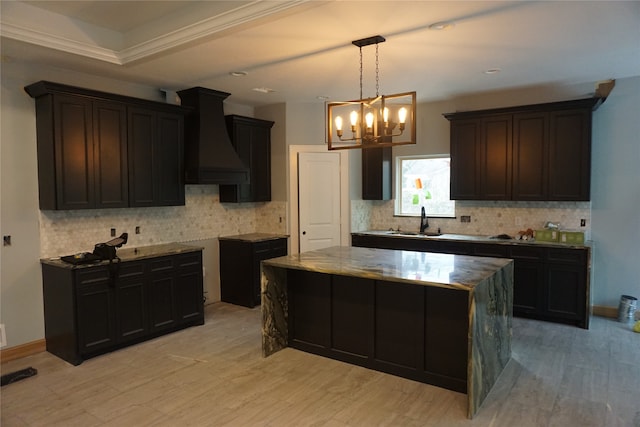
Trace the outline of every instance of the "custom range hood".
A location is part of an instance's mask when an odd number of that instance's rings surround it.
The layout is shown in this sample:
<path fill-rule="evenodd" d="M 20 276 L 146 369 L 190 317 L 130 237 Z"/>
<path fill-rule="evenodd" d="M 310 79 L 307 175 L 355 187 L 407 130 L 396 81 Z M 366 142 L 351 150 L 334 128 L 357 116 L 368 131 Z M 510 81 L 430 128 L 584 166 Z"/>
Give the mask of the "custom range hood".
<path fill-rule="evenodd" d="M 181 99 L 182 106 L 194 108 L 185 118 L 185 183 L 190 184 L 249 184 L 249 168 L 242 162 L 232 145 L 226 127 L 223 106 L 223 101 L 231 94 L 201 87 L 195 87 L 177 92 Z"/>

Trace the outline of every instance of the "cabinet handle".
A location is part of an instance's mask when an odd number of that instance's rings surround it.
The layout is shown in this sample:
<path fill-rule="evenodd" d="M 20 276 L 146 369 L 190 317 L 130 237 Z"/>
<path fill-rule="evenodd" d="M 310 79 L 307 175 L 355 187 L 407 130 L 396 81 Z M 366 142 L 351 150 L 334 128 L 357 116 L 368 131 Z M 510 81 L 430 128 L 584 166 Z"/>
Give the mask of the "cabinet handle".
<path fill-rule="evenodd" d="M 306 231 L 303 231 L 302 234 L 305 235 L 306 235 Z"/>

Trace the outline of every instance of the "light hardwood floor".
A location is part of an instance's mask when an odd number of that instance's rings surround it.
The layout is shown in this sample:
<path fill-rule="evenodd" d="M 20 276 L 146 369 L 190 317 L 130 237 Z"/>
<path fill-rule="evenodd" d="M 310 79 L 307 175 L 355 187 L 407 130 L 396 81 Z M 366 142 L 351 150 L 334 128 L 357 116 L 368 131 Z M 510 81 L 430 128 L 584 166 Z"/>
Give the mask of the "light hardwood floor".
<path fill-rule="evenodd" d="M 612 319 L 593 317 L 590 330 L 536 321 L 514 319 L 513 357 L 474 420 L 465 418 L 465 395 L 289 349 L 284 350 L 268 358 L 261 358 L 260 337 L 260 308 L 248 309 L 223 303 L 206 306 L 205 326 L 195 327 L 89 360 L 75 367 L 46 352 L 5 363 L 1 372 L 7 373 L 31 366 L 38 370 L 38 375 L 1 388 L 1 426 L 275 426 L 477 426 L 492 427 L 563 426 L 609 426 L 640 427 L 640 335 Z"/>

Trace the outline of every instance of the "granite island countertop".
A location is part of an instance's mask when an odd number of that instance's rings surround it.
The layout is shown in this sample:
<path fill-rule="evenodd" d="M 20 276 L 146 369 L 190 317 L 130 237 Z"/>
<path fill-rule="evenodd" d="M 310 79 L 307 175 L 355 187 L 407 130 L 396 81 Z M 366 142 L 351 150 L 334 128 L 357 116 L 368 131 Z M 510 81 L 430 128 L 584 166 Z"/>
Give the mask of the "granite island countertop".
<path fill-rule="evenodd" d="M 470 419 L 475 415 L 511 357 L 513 282 L 513 260 L 509 259 L 345 246 L 339 246 L 264 260 L 261 265 L 262 309 L 262 356 L 267 357 L 289 346 L 305 351 L 458 391 L 467 392 L 467 414 Z M 423 363 L 440 351 L 452 351 L 450 359 L 461 359 L 466 368 L 462 375 L 450 366 L 440 371 L 433 365 Z M 331 307 L 345 307 L 345 304 L 359 307 L 369 314 L 358 320 L 345 320 L 343 314 L 329 320 L 322 313 L 333 313 Z M 365 337 L 369 344 L 361 347 L 349 345 L 333 348 L 336 331 L 345 332 L 350 337 Z M 416 316 L 396 338 L 393 331 L 407 319 L 397 307 L 412 306 L 411 313 Z M 408 353 L 395 357 L 389 349 L 377 353 L 375 349 L 394 341 Z M 431 331 L 443 331 L 445 336 L 430 332 L 431 346 L 425 345 L 426 326 L 446 321 L 442 328 L 432 327 Z M 396 327 L 376 329 L 374 319 L 382 318 Z M 446 308 L 446 314 L 438 314 L 433 305 Z M 384 296 L 380 299 L 373 297 L 379 292 Z M 414 360 L 422 360 L 421 364 L 413 365 Z M 411 301 L 424 301 L 414 306 Z M 425 308 L 430 302 L 432 309 Z M 402 338 L 408 336 L 410 343 Z"/>
<path fill-rule="evenodd" d="M 205 249 L 201 246 L 178 243 L 167 243 L 162 244 L 130 248 L 125 247 L 117 249 L 116 253 L 121 262 L 129 261 L 133 261 L 164 256 L 200 251 Z M 85 264 L 81 264 L 77 265 L 65 262 L 58 257 L 52 258 L 44 258 L 40 260 L 41 264 L 46 264 L 58 267 L 73 269 L 92 267 L 99 265 L 108 265 L 109 261 L 101 261 Z"/>
<path fill-rule="evenodd" d="M 352 232 L 351 235 L 374 236 L 387 237 L 393 239 L 409 239 L 422 240 L 451 241 L 485 243 L 508 245 L 523 245 L 567 248 L 576 248 L 583 249 L 592 247 L 592 241 L 586 241 L 582 244 L 575 244 L 554 242 L 530 240 L 504 239 L 495 238 L 491 236 L 458 234 L 450 233 L 452 234 L 444 233 L 437 236 L 427 235 L 422 235 L 416 232 L 407 231 L 407 232 L 387 230 L 365 230 L 367 231 Z"/>
<path fill-rule="evenodd" d="M 464 290 L 472 290 L 476 285 L 495 273 L 499 269 L 512 262 L 510 259 L 494 258 L 396 250 L 366 248 L 346 246 L 333 247 L 266 260 L 262 263 L 276 267 L 374 279 Z"/>

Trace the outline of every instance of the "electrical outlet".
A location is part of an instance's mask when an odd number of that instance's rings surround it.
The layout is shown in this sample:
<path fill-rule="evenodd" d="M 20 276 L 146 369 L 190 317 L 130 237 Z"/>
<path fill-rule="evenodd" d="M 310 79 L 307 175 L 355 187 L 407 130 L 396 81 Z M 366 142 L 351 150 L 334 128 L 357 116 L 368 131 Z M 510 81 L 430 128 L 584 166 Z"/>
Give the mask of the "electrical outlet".
<path fill-rule="evenodd" d="M 6 346 L 7 343 L 6 338 L 5 324 L 0 324 L 0 348 Z"/>
<path fill-rule="evenodd" d="M 3 245 L 6 246 L 11 246 L 11 235 L 7 235 L 3 236 Z"/>
<path fill-rule="evenodd" d="M 111 237 L 115 237 L 116 235 L 116 230 L 115 228 L 111 228 L 110 231 Z"/>
<path fill-rule="evenodd" d="M 581 227 L 585 227 L 586 225 L 586 219 L 581 219 L 580 221 L 580 225 Z"/>
<path fill-rule="evenodd" d="M 140 226 L 136 226 L 135 229 L 135 234 L 140 234 Z"/>
<path fill-rule="evenodd" d="M 471 216 L 469 215 L 464 215 L 460 217 L 462 223 L 470 223 L 471 221 Z"/>

